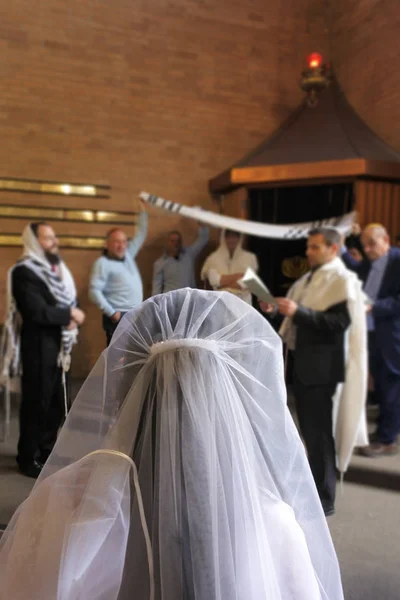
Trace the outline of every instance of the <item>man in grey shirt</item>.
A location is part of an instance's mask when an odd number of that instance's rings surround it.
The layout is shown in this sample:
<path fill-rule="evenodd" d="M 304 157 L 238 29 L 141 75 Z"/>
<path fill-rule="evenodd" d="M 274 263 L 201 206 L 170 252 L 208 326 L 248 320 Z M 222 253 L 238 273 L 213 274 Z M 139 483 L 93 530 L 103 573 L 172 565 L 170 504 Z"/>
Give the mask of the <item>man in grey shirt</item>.
<path fill-rule="evenodd" d="M 199 226 L 198 236 L 194 243 L 187 247 L 183 247 L 182 242 L 182 234 L 178 231 L 171 231 L 168 235 L 167 245 L 165 253 L 154 263 L 153 276 L 152 295 L 155 295 L 186 287 L 196 287 L 194 268 L 195 259 L 206 245 L 209 238 L 209 228 L 204 226 Z"/>

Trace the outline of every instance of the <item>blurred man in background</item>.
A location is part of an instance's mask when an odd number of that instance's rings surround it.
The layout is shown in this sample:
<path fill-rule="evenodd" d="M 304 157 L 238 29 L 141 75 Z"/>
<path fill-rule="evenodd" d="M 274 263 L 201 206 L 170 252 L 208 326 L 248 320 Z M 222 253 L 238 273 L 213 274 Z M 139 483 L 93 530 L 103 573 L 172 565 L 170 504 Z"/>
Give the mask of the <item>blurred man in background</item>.
<path fill-rule="evenodd" d="M 142 279 L 135 260 L 137 255 L 145 240 L 147 234 L 148 220 L 148 215 L 145 208 L 145 204 L 142 200 L 139 221 L 135 235 L 129 243 L 126 233 L 119 228 L 113 228 L 107 234 L 103 256 L 97 259 L 93 266 L 90 278 L 89 291 L 90 300 L 103 312 L 103 328 L 106 334 L 107 347 L 110 342 L 113 334 L 122 316 L 129 310 L 143 301 L 143 288 Z"/>
<path fill-rule="evenodd" d="M 208 282 L 214 290 L 228 291 L 236 295 L 249 304 L 252 304 L 252 295 L 240 281 L 248 267 L 251 268 L 254 272 L 258 272 L 258 263 L 256 255 L 242 248 L 242 235 L 236 231 L 226 230 L 222 232 L 220 245 L 215 252 L 211 253 L 204 263 L 201 273 L 201 279 Z"/>
<path fill-rule="evenodd" d="M 364 284 L 364 290 L 370 301 L 370 310 L 367 316 L 370 371 L 374 382 L 375 396 L 380 408 L 380 413 L 377 430 L 372 437 L 373 443 L 369 446 L 362 449 L 361 453 L 369 457 L 398 454 L 397 438 L 400 432 L 400 249 L 390 246 L 390 239 L 386 229 L 380 224 L 370 224 L 362 232 L 361 239 L 366 259 L 360 262 L 355 261 L 348 253 L 344 253 L 343 258 L 347 265 L 357 273 Z"/>
<path fill-rule="evenodd" d="M 209 228 L 201 225 L 200 224 L 198 232 L 198 237 L 192 245 L 185 247 L 183 245 L 182 234 L 178 231 L 172 231 L 168 233 L 166 249 L 164 254 L 154 263 L 153 274 L 152 295 L 155 295 L 187 287 L 196 288 L 195 271 L 195 261 L 197 257 L 209 241 Z"/>

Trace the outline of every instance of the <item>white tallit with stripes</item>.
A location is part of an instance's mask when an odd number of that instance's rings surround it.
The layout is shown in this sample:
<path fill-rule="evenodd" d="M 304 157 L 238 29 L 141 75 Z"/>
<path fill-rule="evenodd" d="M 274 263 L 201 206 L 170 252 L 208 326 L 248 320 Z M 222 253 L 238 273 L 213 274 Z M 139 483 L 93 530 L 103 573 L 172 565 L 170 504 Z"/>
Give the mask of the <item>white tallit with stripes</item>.
<path fill-rule="evenodd" d="M 264 238 L 275 239 L 303 239 L 307 237 L 310 230 L 319 227 L 334 227 L 339 230 L 343 236 L 350 232 L 356 216 L 355 212 L 348 213 L 344 215 L 309 222 L 286 224 L 261 223 L 238 218 L 231 217 L 205 210 L 199 207 L 186 206 L 143 191 L 138 195 L 143 201 L 169 213 L 193 219 L 203 224 L 222 229 L 229 229 L 247 235 Z"/>
<path fill-rule="evenodd" d="M 10 270 L 8 275 L 7 304 L 7 315 L 5 323 L 5 344 L 6 350 L 2 367 L 2 378 L 8 379 L 10 368 L 14 372 L 18 372 L 19 368 L 17 363 L 19 359 L 19 343 L 18 334 L 15 328 L 17 308 L 12 294 L 11 283 L 11 274 L 14 268 L 22 265 L 33 271 L 46 285 L 53 296 L 58 306 L 63 307 L 76 307 L 77 300 L 76 287 L 71 273 L 63 260 L 59 264 L 60 276 L 53 272 L 40 244 L 29 225 L 24 230 L 22 235 L 23 247 L 23 254 L 20 260 Z M 72 347 L 77 342 L 78 329 L 69 330 L 63 326 L 62 330 L 61 343 L 59 358 L 59 364 L 65 373 L 69 370 Z"/>
<path fill-rule="evenodd" d="M 307 308 L 318 311 L 324 311 L 336 304 L 346 301 L 350 315 L 351 323 L 345 335 L 345 382 L 338 385 L 334 399 L 333 414 L 333 421 L 338 470 L 342 473 L 346 472 L 355 446 L 364 446 L 368 444 L 366 409 L 366 401 L 368 370 L 367 357 L 366 297 L 362 289 L 362 284 L 355 273 L 348 270 L 340 258 L 336 258 L 316 270 L 310 282 L 308 272 L 290 288 L 287 297 Z M 291 318 L 285 317 L 279 332 L 284 342 L 290 346 L 295 338 L 295 327 Z"/>

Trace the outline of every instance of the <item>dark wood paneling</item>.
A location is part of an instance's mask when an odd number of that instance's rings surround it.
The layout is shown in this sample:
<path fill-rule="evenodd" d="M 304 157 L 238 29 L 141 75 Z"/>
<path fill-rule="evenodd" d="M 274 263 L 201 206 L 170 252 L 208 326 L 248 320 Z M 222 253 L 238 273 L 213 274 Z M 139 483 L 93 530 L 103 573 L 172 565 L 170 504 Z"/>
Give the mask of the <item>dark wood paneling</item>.
<path fill-rule="evenodd" d="M 387 182 L 363 181 L 362 180 L 355 183 L 356 209 L 359 216 L 360 225 L 364 226 L 370 223 L 380 223 L 386 227 L 389 233 L 393 238 L 400 233 L 400 184 L 396 184 Z"/>

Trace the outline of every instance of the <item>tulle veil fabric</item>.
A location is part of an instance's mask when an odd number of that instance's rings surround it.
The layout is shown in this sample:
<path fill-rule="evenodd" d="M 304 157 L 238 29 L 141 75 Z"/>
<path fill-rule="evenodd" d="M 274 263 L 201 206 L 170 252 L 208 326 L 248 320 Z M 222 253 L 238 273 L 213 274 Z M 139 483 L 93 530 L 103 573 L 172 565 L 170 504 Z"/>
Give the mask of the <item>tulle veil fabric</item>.
<path fill-rule="evenodd" d="M 342 600 L 343 595 L 337 559 L 301 441 L 286 405 L 281 342 L 266 320 L 251 307 L 231 294 L 184 289 L 153 297 L 125 315 L 112 339 L 79 392 L 53 451 L 28 499 L 20 506 L 0 542 L 0 598 L 58 600 Z"/>

